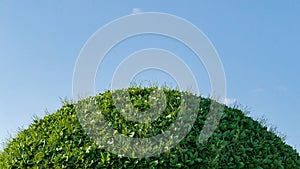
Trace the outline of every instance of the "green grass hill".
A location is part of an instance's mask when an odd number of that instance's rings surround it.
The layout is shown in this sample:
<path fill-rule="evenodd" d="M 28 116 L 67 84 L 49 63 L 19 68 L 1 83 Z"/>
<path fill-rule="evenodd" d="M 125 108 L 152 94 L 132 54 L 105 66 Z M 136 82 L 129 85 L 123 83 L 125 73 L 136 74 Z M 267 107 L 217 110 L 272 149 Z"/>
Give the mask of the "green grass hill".
<path fill-rule="evenodd" d="M 67 101 L 59 110 L 40 119 L 36 118 L 28 128 L 20 131 L 16 137 L 11 139 L 5 146 L 4 150 L 0 154 L 0 169 L 21 168 L 127 168 L 218 168 L 235 168 L 300 169 L 300 157 L 296 150 L 284 142 L 276 133 L 269 131 L 267 127 L 245 115 L 241 110 L 225 106 L 224 111 L 216 129 L 212 135 L 204 142 L 199 142 L 198 138 L 205 123 L 206 119 L 212 100 L 207 98 L 197 97 L 199 104 L 198 114 L 194 123 L 187 135 L 176 145 L 163 153 L 143 158 L 132 158 L 119 155 L 110 152 L 105 149 L 101 149 L 96 143 L 87 133 L 79 119 L 81 115 L 76 113 L 76 108 L 82 101 L 75 104 Z M 136 138 L 150 137 L 162 133 L 169 128 L 178 115 L 178 111 L 181 101 L 183 92 L 171 89 L 159 89 L 155 87 L 144 88 L 138 87 L 127 88 L 130 100 L 135 109 L 143 111 L 150 109 L 149 102 L 149 95 L 155 90 L 164 92 L 166 99 L 166 105 L 165 109 L 162 113 L 155 121 L 142 123 L 131 121 L 125 118 L 119 113 L 114 105 L 111 92 L 108 91 L 93 97 L 87 98 L 87 102 L 92 100 L 99 112 L 103 114 L 105 120 L 111 124 L 112 128 L 126 136 Z M 88 114 L 93 112 L 84 112 Z"/>

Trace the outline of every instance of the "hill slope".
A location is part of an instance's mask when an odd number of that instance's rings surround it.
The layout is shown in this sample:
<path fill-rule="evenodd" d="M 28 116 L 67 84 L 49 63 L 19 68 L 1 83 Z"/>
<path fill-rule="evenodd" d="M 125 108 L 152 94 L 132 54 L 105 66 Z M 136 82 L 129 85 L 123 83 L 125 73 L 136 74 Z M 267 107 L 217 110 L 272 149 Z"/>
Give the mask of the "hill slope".
<path fill-rule="evenodd" d="M 300 168 L 300 156 L 293 148 L 283 142 L 280 138 L 256 121 L 244 115 L 241 110 L 225 107 L 223 114 L 218 127 L 210 138 L 204 143 L 197 143 L 197 139 L 200 133 L 205 121 L 211 101 L 211 99 L 201 98 L 198 115 L 193 127 L 187 136 L 177 145 L 171 149 L 159 155 L 140 159 L 119 156 L 99 148 L 90 138 L 83 129 L 79 121 L 75 109 L 77 104 L 67 103 L 60 109 L 56 112 L 41 119 L 37 119 L 26 129 L 22 131 L 13 139 L 9 142 L 4 150 L 0 155 L 0 168 L 163 168 L 167 167 L 174 168 L 279 168 L 289 168 L 291 169 Z M 169 126 L 176 117 L 176 113 L 179 106 L 181 93 L 175 90 L 162 89 L 166 96 L 167 102 L 166 111 L 155 121 L 146 127 L 141 123 L 126 121 L 117 111 L 113 104 L 112 97 L 110 92 L 106 92 L 93 97 L 106 119 L 112 123 L 112 127 L 120 133 L 132 137 L 148 137 L 159 134 Z M 149 108 L 148 99 L 151 92 L 157 88 L 130 88 L 129 92 L 131 101 L 135 107 L 140 110 L 145 110 Z"/>

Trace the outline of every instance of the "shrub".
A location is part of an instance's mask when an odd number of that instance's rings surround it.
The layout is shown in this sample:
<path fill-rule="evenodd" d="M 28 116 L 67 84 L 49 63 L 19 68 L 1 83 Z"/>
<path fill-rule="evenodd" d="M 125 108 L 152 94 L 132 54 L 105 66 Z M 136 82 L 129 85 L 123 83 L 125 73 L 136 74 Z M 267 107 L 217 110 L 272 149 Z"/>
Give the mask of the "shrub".
<path fill-rule="evenodd" d="M 220 122 L 216 130 L 206 142 L 198 143 L 197 139 L 205 122 L 212 99 L 198 97 L 200 101 L 199 104 L 199 110 L 197 118 L 189 133 L 176 146 L 161 154 L 150 157 L 142 158 L 132 158 L 119 156 L 100 148 L 87 134 L 80 123 L 77 115 L 75 109 L 78 103 L 66 103 L 57 112 L 48 115 L 41 119 L 35 119 L 30 126 L 22 131 L 6 145 L 6 147 L 0 155 L 0 168 L 167 168 L 274 168 L 290 168 L 292 169 L 300 167 L 300 159 L 299 154 L 279 137 L 258 122 L 244 115 L 243 111 L 225 106 Z M 150 137 L 159 134 L 168 128 L 176 118 L 181 98 L 181 92 L 175 90 L 165 89 L 160 89 L 165 93 L 167 102 L 165 110 L 160 117 L 151 123 L 147 124 L 129 121 L 120 115 L 113 103 L 111 92 L 107 91 L 94 97 L 86 98 L 95 100 L 98 107 L 104 115 L 106 120 L 112 122 L 112 127 L 120 133 L 132 137 Z M 156 87 L 145 88 L 135 87 L 127 89 L 130 94 L 130 99 L 135 108 L 143 111 L 149 109 L 148 99 L 151 91 L 158 90 Z"/>

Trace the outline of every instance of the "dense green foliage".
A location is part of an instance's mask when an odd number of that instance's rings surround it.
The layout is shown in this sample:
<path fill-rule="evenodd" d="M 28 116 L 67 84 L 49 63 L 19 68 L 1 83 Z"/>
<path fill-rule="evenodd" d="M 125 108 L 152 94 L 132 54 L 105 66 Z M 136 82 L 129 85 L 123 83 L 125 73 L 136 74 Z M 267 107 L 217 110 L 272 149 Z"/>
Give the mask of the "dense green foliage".
<path fill-rule="evenodd" d="M 0 155 L 0 168 L 115 168 L 226 168 L 287 168 L 291 169 L 300 168 L 300 158 L 298 153 L 272 132 L 269 132 L 265 126 L 247 116 L 240 110 L 227 107 L 225 109 L 218 127 L 211 137 L 206 142 L 199 144 L 197 140 L 205 121 L 212 100 L 205 98 L 201 98 L 197 119 L 188 135 L 177 145 L 164 153 L 152 157 L 142 158 L 131 158 L 119 156 L 99 148 L 90 138 L 83 129 L 79 122 L 78 117 L 75 111 L 76 104 L 66 103 L 56 112 L 46 116 L 42 119 L 35 119 L 31 125 L 26 129 L 22 131 L 8 143 L 6 147 Z M 112 127 L 120 133 L 132 137 L 149 137 L 160 133 L 168 127 L 176 117 L 178 107 L 180 103 L 181 96 L 179 91 L 167 89 L 163 89 L 167 100 L 167 106 L 165 112 L 155 121 L 146 125 L 142 123 L 128 121 L 119 114 L 113 104 L 111 92 L 106 92 L 93 97 L 106 119 L 112 123 Z M 130 94 L 130 98 L 135 108 L 142 110 L 149 110 L 148 97 L 150 92 L 157 88 L 141 88 L 137 87 L 128 89 Z"/>

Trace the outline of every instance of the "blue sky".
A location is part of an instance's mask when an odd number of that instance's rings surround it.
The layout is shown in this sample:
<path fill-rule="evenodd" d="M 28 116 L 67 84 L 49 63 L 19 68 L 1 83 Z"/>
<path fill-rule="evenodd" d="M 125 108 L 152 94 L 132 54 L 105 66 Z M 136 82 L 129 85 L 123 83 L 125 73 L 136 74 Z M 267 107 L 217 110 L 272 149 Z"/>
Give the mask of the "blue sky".
<path fill-rule="evenodd" d="M 0 115 L 0 140 L 4 141 L 10 134 L 15 135 L 19 128 L 25 128 L 31 123 L 33 115 L 43 116 L 45 111 L 53 112 L 61 106 L 59 97 L 72 98 L 72 77 L 77 58 L 82 47 L 93 33 L 106 24 L 120 17 L 136 12 L 158 12 L 169 13 L 181 17 L 194 24 L 206 34 L 217 50 L 224 67 L 226 76 L 228 97 L 247 107 L 251 111 L 250 116 L 255 117 L 264 116 L 283 133 L 287 136 L 287 143 L 300 151 L 300 112 L 298 108 L 300 104 L 300 80 L 299 76 L 300 70 L 299 64 L 300 60 L 300 24 L 299 20 L 300 12 L 300 2 L 294 1 L 285 2 L 263 1 L 240 2 L 232 1 L 213 3 L 209 1 L 159 1 L 155 0 L 146 2 L 142 1 L 91 1 L 87 2 L 81 1 L 20 1 L 0 0 L 0 7 Z M 171 51 L 180 56 L 191 68 L 197 76 L 201 91 L 205 94 L 209 94 L 209 84 L 207 74 L 204 68 L 194 62 L 191 52 L 178 42 L 164 37 L 150 35 L 141 37 L 134 37 L 115 47 L 106 57 L 99 69 L 96 80 L 96 91 L 100 92 L 109 86 L 109 81 L 114 69 L 124 57 L 137 50 L 152 47 L 158 47 Z M 172 79 L 157 71 L 150 71 L 138 75 L 137 79 L 173 83 Z"/>

